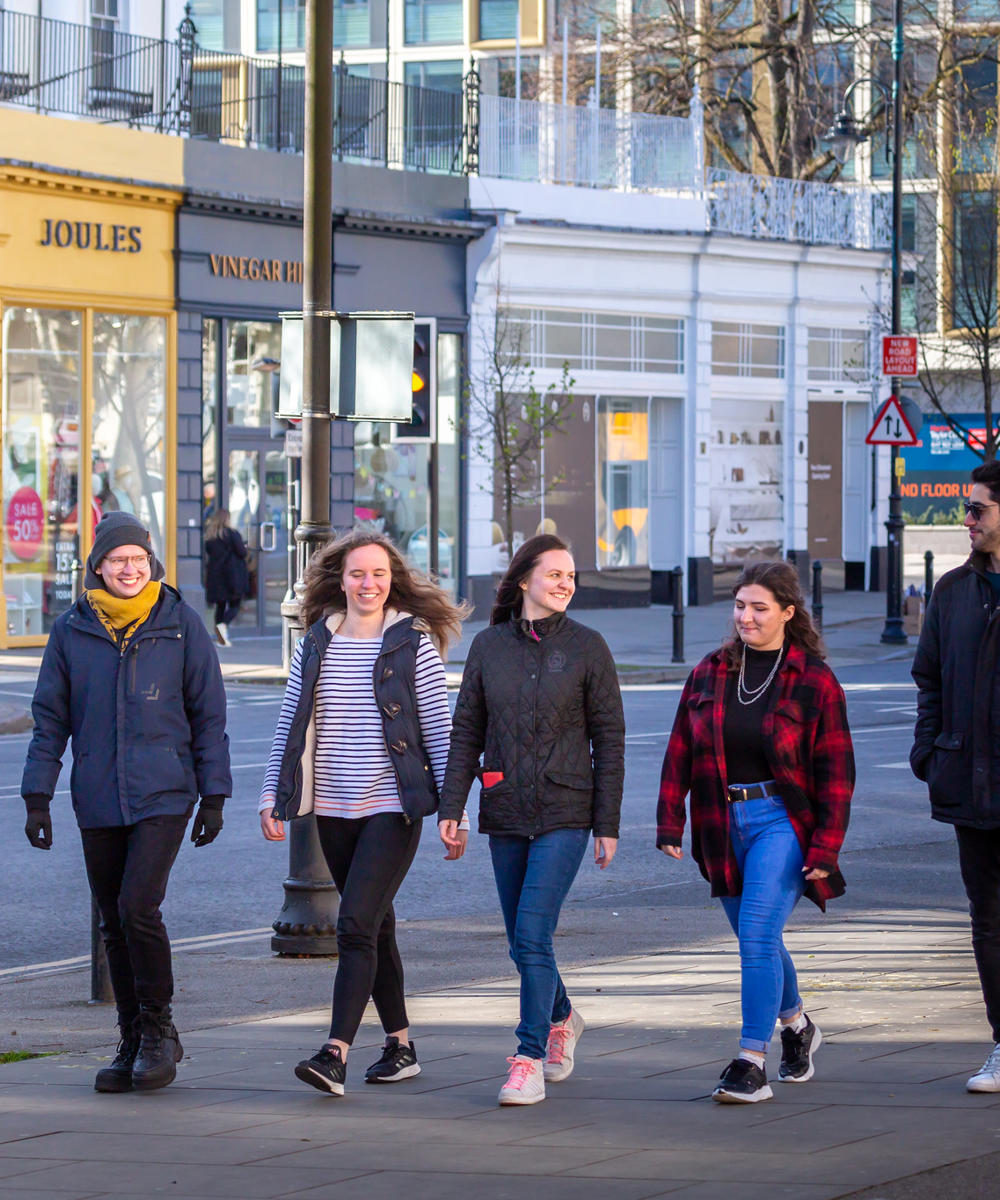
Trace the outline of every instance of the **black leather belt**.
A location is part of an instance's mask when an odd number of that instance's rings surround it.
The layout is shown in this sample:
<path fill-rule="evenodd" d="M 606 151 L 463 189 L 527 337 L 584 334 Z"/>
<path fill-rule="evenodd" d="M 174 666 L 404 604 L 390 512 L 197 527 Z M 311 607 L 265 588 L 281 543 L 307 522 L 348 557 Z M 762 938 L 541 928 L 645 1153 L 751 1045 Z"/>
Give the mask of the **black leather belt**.
<path fill-rule="evenodd" d="M 777 790 L 777 781 L 770 780 L 749 785 L 728 785 L 727 790 L 727 801 L 732 803 L 755 799 L 759 799 L 771 796 L 777 797 L 779 794 Z"/>

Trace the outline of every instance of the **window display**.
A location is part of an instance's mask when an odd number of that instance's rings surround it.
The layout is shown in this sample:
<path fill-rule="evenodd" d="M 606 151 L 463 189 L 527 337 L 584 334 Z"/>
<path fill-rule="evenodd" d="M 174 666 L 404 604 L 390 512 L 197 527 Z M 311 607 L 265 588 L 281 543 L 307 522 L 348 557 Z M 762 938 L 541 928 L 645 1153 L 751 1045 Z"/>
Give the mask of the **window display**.
<path fill-rule="evenodd" d="M 710 504 L 710 554 L 717 564 L 738 564 L 757 559 L 783 557 L 782 506 L 782 438 L 783 404 L 778 400 L 714 397 L 712 402 L 711 477 Z"/>

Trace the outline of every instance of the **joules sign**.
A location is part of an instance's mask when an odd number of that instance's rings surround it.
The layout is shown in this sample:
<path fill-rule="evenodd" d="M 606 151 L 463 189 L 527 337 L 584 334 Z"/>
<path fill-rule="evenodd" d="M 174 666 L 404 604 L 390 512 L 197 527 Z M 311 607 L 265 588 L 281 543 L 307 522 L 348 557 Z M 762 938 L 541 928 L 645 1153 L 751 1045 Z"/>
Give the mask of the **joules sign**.
<path fill-rule="evenodd" d="M 39 242 L 42 247 L 71 248 L 119 253 L 139 253 L 142 248 L 142 230 L 140 226 L 108 223 L 45 218 L 42 222 L 42 235 Z"/>

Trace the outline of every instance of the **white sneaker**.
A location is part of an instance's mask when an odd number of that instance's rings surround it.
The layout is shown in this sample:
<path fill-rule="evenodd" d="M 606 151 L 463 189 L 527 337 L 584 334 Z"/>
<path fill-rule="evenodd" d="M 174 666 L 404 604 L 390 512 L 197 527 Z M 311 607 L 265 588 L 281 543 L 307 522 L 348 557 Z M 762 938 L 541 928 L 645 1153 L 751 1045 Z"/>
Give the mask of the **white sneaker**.
<path fill-rule="evenodd" d="M 578 1040 L 585 1028 L 585 1022 L 578 1012 L 572 1010 L 570 1015 L 563 1023 L 551 1025 L 547 1045 L 547 1051 L 544 1063 L 544 1078 L 546 1082 L 559 1082 L 565 1080 L 573 1072 L 575 1050 Z"/>
<path fill-rule="evenodd" d="M 229 637 L 227 623 L 219 622 L 216 626 L 217 639 L 220 645 L 230 647 L 233 643 Z"/>
<path fill-rule="evenodd" d="M 510 1068 L 507 1081 L 499 1091 L 499 1105 L 531 1105 L 545 1100 L 545 1084 L 542 1059 L 533 1059 L 518 1055 L 507 1058 Z"/>
<path fill-rule="evenodd" d="M 993 1093 L 1000 1092 L 1000 1042 L 998 1042 L 987 1058 L 980 1070 L 967 1081 L 966 1087 L 969 1092 L 986 1093 Z"/>

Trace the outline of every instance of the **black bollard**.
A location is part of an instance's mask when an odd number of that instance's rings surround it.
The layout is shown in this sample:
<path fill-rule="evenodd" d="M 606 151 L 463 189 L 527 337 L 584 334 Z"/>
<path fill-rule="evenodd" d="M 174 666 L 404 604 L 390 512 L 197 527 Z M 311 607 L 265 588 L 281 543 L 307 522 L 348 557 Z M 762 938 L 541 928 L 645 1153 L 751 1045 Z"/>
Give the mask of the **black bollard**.
<path fill-rule="evenodd" d="M 925 566 L 924 589 L 923 597 L 925 612 L 929 603 L 934 585 L 934 555 L 931 550 L 927 550 L 924 556 Z"/>
<path fill-rule="evenodd" d="M 812 589 L 812 619 L 817 630 L 822 630 L 823 614 L 822 575 L 823 565 L 821 560 L 815 560 L 812 565 L 813 578 Z"/>
<path fill-rule="evenodd" d="M 684 612 L 683 589 L 683 569 L 679 565 L 671 571 L 673 582 L 672 647 L 672 663 L 684 663 Z"/>
<path fill-rule="evenodd" d="M 114 1001 L 109 969 L 104 943 L 100 928 L 100 913 L 95 899 L 91 894 L 91 989 L 90 1004 L 108 1004 Z"/>

